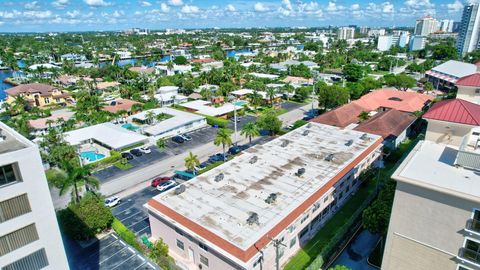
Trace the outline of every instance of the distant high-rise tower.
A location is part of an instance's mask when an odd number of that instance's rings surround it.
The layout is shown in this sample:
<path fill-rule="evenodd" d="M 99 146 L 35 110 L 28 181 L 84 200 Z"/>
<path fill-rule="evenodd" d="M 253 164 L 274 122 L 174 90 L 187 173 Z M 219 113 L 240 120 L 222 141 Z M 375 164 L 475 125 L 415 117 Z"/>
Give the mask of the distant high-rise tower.
<path fill-rule="evenodd" d="M 426 16 L 417 20 L 416 22 L 414 35 L 423 36 L 427 36 L 432 33 L 433 33 L 438 30 L 439 26 L 439 24 L 437 20 L 430 16 Z"/>
<path fill-rule="evenodd" d="M 457 51 L 460 56 L 463 56 L 468 53 L 478 48 L 480 25 L 480 19 L 479 4 L 475 2 L 474 4 L 466 5 L 462 15 L 462 19 L 460 24 L 458 37 L 457 42 Z"/>
<path fill-rule="evenodd" d="M 352 39 L 354 38 L 355 28 L 349 27 L 339 27 L 337 31 L 337 36 L 339 40 L 345 40 Z"/>

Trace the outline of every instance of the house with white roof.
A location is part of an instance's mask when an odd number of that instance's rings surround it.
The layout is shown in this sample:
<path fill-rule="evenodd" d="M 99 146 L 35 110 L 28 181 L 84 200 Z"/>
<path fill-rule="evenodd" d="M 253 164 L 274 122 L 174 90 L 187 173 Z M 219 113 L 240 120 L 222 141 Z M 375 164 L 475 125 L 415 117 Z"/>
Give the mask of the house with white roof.
<path fill-rule="evenodd" d="M 453 89 L 456 83 L 460 78 L 474 74 L 477 70 L 477 66 L 473 64 L 454 60 L 450 60 L 433 68 L 425 72 L 425 76 L 429 81 L 433 83 L 435 89 Z"/>
<path fill-rule="evenodd" d="M 157 65 L 155 68 L 157 72 L 157 74 L 161 75 L 170 76 L 177 74 L 181 74 L 189 72 L 193 71 L 192 70 L 192 66 L 190 65 L 178 65 L 174 64 L 172 68 L 170 68 L 166 65 Z"/>
<path fill-rule="evenodd" d="M 195 112 L 200 114 L 209 116 L 227 118 L 229 113 L 233 113 L 235 109 L 240 109 L 240 106 L 236 106 L 233 104 L 229 103 L 225 103 L 219 107 L 215 107 L 211 105 L 211 102 L 202 100 L 196 100 L 194 101 L 193 101 L 181 104 L 181 106 L 192 112 Z"/>
<path fill-rule="evenodd" d="M 188 101 L 188 97 L 182 95 L 178 93 L 179 87 L 175 86 L 163 86 L 159 88 L 158 87 L 157 92 L 154 96 L 154 98 L 158 100 L 161 104 L 163 106 L 182 103 Z"/>

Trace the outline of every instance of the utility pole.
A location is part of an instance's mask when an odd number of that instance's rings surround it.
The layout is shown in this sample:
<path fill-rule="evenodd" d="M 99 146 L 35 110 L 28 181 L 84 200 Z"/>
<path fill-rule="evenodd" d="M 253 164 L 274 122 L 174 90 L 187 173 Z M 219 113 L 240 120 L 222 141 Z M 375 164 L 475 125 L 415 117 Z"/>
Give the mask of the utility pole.
<path fill-rule="evenodd" d="M 276 270 L 280 270 L 280 262 L 279 264 L 280 256 L 280 248 L 281 246 L 285 247 L 287 246 L 280 241 L 281 240 L 270 238 L 272 237 L 268 237 L 273 243 L 273 244 L 275 248 L 276 258 L 275 257 L 276 266 Z"/>

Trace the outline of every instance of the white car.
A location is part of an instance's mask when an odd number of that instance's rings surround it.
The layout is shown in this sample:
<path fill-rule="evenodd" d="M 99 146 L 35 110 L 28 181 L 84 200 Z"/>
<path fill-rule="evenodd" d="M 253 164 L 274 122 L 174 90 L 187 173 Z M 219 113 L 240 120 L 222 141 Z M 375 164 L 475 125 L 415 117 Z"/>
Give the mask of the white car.
<path fill-rule="evenodd" d="M 163 183 L 157 186 L 157 190 L 160 191 L 164 191 L 169 189 L 175 186 L 176 186 L 176 182 L 172 180 L 170 180 L 168 181 Z"/>
<path fill-rule="evenodd" d="M 193 138 L 189 135 L 187 134 L 178 135 L 181 137 L 186 141 L 191 141 L 192 139 Z"/>
<path fill-rule="evenodd" d="M 145 146 L 138 149 L 140 150 L 140 151 L 145 154 L 149 154 L 151 153 L 151 149 L 149 147 Z"/>
<path fill-rule="evenodd" d="M 106 199 L 105 200 L 105 206 L 109 207 L 113 207 L 117 205 L 121 202 L 121 199 L 117 196 L 113 196 L 111 197 L 110 197 Z"/>

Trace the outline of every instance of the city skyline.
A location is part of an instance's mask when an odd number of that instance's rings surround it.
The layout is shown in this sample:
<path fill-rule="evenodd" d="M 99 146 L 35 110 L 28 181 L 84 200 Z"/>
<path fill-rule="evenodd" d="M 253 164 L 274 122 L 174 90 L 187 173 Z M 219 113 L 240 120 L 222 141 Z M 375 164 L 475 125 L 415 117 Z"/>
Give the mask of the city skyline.
<path fill-rule="evenodd" d="M 0 1 L 0 32 L 105 31 L 119 30 L 135 27 L 154 29 L 177 28 L 211 28 L 215 27 L 226 28 L 261 27 L 319 27 L 331 25 L 344 25 L 355 24 L 361 26 L 380 27 L 387 26 L 414 26 L 416 19 L 425 15 L 431 15 L 439 19 L 449 19 L 460 20 L 464 4 L 460 0 L 380 1 L 373 1 L 366 3 L 357 0 L 329 1 L 318 1 L 266 0 L 222 1 L 216 0 L 206 1 L 184 0 L 138 1 L 98 0 L 53 0 L 51 1 Z"/>

